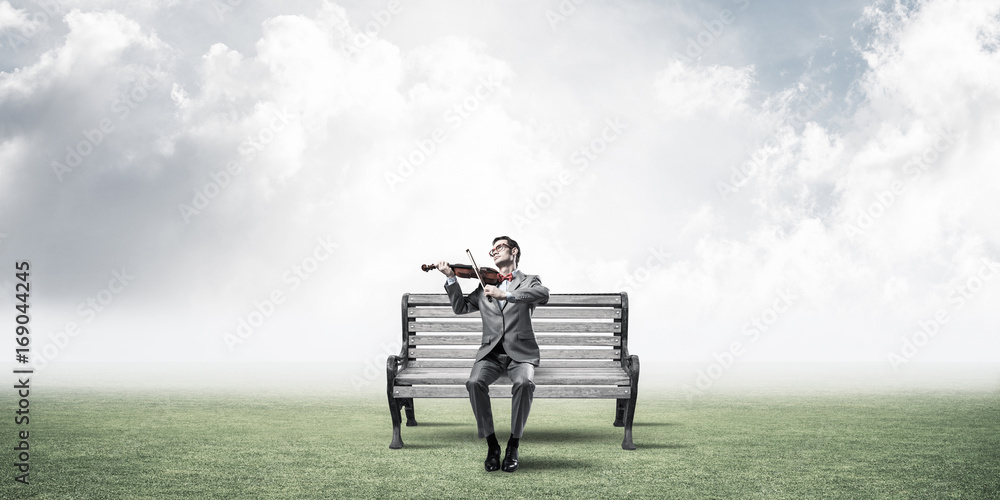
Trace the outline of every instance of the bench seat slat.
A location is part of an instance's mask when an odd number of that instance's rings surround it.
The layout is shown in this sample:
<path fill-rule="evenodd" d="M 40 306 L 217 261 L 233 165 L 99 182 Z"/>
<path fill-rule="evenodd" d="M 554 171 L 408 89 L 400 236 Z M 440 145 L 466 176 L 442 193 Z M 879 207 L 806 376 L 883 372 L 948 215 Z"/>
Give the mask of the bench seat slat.
<path fill-rule="evenodd" d="M 628 375 L 622 368 L 609 368 L 593 369 L 540 367 L 535 370 L 534 381 L 535 385 L 627 385 L 631 382 Z M 397 384 L 406 385 L 464 385 L 469 376 L 469 370 L 461 368 L 408 368 L 397 374 Z M 506 376 L 501 376 L 496 383 L 502 385 L 510 385 L 512 381 Z"/>
<path fill-rule="evenodd" d="M 619 359 L 621 351 L 617 349 L 540 349 L 540 359 Z M 410 347 L 408 351 L 410 358 L 444 358 L 448 359 L 475 358 L 478 349 L 427 349 Z"/>
<path fill-rule="evenodd" d="M 535 332 L 566 332 L 597 333 L 608 332 L 621 333 L 621 322 L 613 322 L 533 322 L 532 327 Z M 480 319 L 475 321 L 408 321 L 408 332 L 482 332 L 482 324 Z"/>
<path fill-rule="evenodd" d="M 578 367 L 563 367 L 541 366 L 535 368 L 535 374 L 540 377 L 561 376 L 572 376 L 582 374 L 596 374 L 601 377 L 610 376 L 616 376 L 626 374 L 625 370 L 620 366 L 590 368 Z M 447 378 L 451 377 L 463 383 L 469 374 L 469 370 L 463 368 L 429 367 L 418 368 L 414 367 L 407 367 L 396 375 L 401 377 L 420 376 L 426 376 Z"/>
<path fill-rule="evenodd" d="M 621 319 L 621 309 L 596 307 L 560 307 L 538 306 L 532 315 L 532 319 Z M 463 315 L 456 315 L 450 307 L 428 306 L 422 306 L 418 307 L 410 306 L 407 313 L 409 318 L 458 318 L 469 317 L 473 314 Z"/>
<path fill-rule="evenodd" d="M 621 306 L 621 294 L 551 294 L 549 300 L 545 306 Z M 443 294 L 408 294 L 408 305 L 413 306 L 427 305 L 446 306 L 450 305 L 448 297 Z"/>
<path fill-rule="evenodd" d="M 621 342 L 621 337 L 610 335 L 597 336 L 593 335 L 558 335 L 536 334 L 536 340 L 539 345 L 586 346 L 619 346 Z M 425 335 L 409 335 L 409 345 L 481 345 L 482 335 Z"/>
<path fill-rule="evenodd" d="M 608 368 L 621 367 L 621 361 L 611 360 L 573 359 L 547 359 L 542 362 L 543 367 L 568 367 L 591 368 Z M 410 360 L 407 365 L 408 368 L 463 368 L 468 372 L 473 365 L 474 359 L 417 359 L 415 360 Z"/>
<path fill-rule="evenodd" d="M 563 398 L 608 399 L 629 398 L 631 390 L 628 386 L 615 387 L 611 386 L 596 387 L 590 386 L 550 386 L 536 385 L 533 395 L 536 398 Z M 412 398 L 416 397 L 433 398 L 469 398 L 465 385 L 460 386 L 397 386 L 393 388 L 393 397 L 398 398 Z M 491 386 L 490 394 L 492 398 L 511 398 L 510 386 Z"/>

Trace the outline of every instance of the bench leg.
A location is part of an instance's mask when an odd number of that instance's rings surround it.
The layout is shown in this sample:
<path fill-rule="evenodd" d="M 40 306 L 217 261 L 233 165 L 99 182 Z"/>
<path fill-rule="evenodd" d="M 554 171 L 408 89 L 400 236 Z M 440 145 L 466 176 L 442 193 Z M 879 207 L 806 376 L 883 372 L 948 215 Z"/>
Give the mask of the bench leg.
<path fill-rule="evenodd" d="M 406 426 L 417 426 L 418 424 L 415 419 L 414 410 L 414 405 L 413 398 L 406 398 L 401 400 L 404 407 L 405 407 L 406 417 L 407 417 Z"/>
<path fill-rule="evenodd" d="M 637 389 L 639 377 L 639 357 L 633 354 L 630 358 L 629 369 L 631 377 L 631 387 L 630 396 L 625 413 L 625 423 L 624 439 L 621 447 L 626 450 L 635 450 L 636 448 L 633 442 L 632 429 L 636 405 L 637 395 Z"/>
<path fill-rule="evenodd" d="M 629 399 L 617 399 L 616 404 L 615 419 L 613 425 L 616 427 L 624 427 L 625 423 L 624 424 L 625 415 L 629 401 Z"/>
<path fill-rule="evenodd" d="M 389 407 L 393 428 L 392 440 L 389 449 L 399 449 L 403 447 L 403 442 L 401 438 L 401 427 L 402 419 L 400 413 L 401 409 L 399 408 L 404 400 L 395 398 L 390 394 L 388 398 Z"/>
<path fill-rule="evenodd" d="M 398 360 L 398 356 L 389 356 L 387 360 L 387 395 L 390 414 L 393 427 L 392 438 L 389 449 L 399 449 L 403 447 L 403 442 L 401 438 L 401 423 L 402 419 L 400 413 L 402 404 L 405 399 L 398 399 L 394 397 L 393 389 Z"/>
<path fill-rule="evenodd" d="M 633 441 L 631 424 L 626 427 L 623 442 L 621 447 L 625 450 L 635 450 L 636 447 Z"/>

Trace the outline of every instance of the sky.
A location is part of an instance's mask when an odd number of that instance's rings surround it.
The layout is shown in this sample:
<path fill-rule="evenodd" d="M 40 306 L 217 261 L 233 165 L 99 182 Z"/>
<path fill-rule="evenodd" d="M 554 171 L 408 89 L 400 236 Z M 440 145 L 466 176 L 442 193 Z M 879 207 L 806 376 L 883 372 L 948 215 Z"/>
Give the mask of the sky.
<path fill-rule="evenodd" d="M 1000 254 L 999 135 L 1000 125 L 1000 4 L 970 0 L 802 2 L 747 0 L 680 2 L 574 0 L 443 2 L 415 1 L 5 1 L 0 1 L 0 255 L 8 270 L 0 276 L 5 304 L 16 303 L 14 262 L 29 261 L 32 365 L 39 371 L 78 364 L 259 367 L 269 363 L 337 365 L 377 386 L 371 372 L 400 348 L 399 301 L 403 293 L 442 293 L 443 276 L 419 271 L 420 263 L 465 261 L 468 248 L 482 265 L 495 235 L 511 235 L 523 247 L 522 271 L 539 275 L 553 293 L 628 292 L 630 305 L 630 348 L 650 371 L 687 362 L 693 374 L 732 357 L 733 363 L 868 363 L 895 374 L 938 363 L 1000 365 Z M 16 313 L 7 305 L 0 318 L 12 330 Z"/>

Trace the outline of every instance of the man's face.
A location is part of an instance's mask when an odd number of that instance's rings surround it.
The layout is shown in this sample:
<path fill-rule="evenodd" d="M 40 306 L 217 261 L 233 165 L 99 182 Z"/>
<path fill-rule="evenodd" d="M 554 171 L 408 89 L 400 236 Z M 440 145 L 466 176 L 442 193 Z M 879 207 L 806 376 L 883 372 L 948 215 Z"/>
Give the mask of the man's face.
<path fill-rule="evenodd" d="M 503 261 L 504 263 L 513 259 L 512 250 L 507 240 L 502 239 L 496 241 L 493 248 L 490 253 L 494 260 L 495 265 L 500 265 Z"/>

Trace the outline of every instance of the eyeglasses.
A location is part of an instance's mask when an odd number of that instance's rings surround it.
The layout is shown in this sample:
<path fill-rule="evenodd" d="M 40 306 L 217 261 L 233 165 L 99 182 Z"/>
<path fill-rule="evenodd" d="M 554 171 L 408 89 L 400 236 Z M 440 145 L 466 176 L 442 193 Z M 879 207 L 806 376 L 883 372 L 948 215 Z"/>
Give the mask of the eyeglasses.
<path fill-rule="evenodd" d="M 489 253 L 490 256 L 493 257 L 498 253 L 499 253 L 501 249 L 506 248 L 512 248 L 508 245 L 503 243 L 500 243 L 495 246 Z"/>

